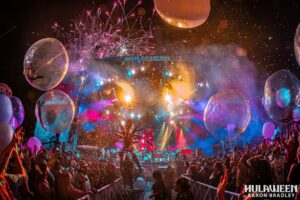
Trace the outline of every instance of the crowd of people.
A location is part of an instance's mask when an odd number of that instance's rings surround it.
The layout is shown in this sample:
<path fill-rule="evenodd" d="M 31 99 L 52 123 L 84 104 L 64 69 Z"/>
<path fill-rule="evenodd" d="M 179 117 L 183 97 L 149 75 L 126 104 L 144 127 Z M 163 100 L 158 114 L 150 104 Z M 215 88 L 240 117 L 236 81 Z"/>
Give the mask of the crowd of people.
<path fill-rule="evenodd" d="M 273 185 L 271 184 L 282 185 L 286 184 L 297 185 L 300 191 L 300 149 L 299 145 L 298 132 L 296 129 L 291 129 L 284 138 L 281 133 L 276 139 L 272 141 L 264 139 L 261 144 L 254 146 L 247 144 L 245 148 L 237 147 L 234 148 L 231 154 L 226 154 L 222 155 L 221 153 L 217 156 L 210 158 L 204 157 L 182 164 L 180 160 L 177 164 L 183 166 L 187 176 L 196 181 L 209 184 L 217 188 L 222 183 L 227 186 L 222 188 L 240 194 L 242 200 L 248 196 L 244 191 L 244 185 Z M 226 179 L 226 185 L 224 181 L 225 172 L 227 172 Z M 299 190 L 297 196 L 295 199 L 299 199 Z M 178 174 L 184 173 L 183 171 L 179 171 Z M 177 169 L 182 169 L 182 167 L 177 167 Z"/>
<path fill-rule="evenodd" d="M 47 200 L 58 199 L 78 199 L 88 194 L 92 197 L 99 188 L 114 182 L 118 177 L 122 176 L 124 184 L 132 188 L 137 177 L 141 175 L 141 171 L 136 172 L 134 164 L 127 155 L 120 165 L 119 171 L 114 163 L 107 160 L 92 159 L 87 156 L 83 156 L 79 158 L 68 152 L 62 152 L 57 148 L 47 149 L 43 148 L 38 152 L 35 148 L 33 151 L 27 147 L 22 145 L 22 128 L 16 131 L 12 141 L 6 149 L 1 152 L 0 161 L 0 197 L 5 200 L 18 199 L 24 199 L 28 200 L 43 199 Z M 153 173 L 153 182 L 151 199 L 160 200 L 172 200 L 172 190 L 177 191 L 176 200 L 189 200 L 194 198 L 188 180 L 180 175 L 184 174 L 194 180 L 211 185 L 217 188 L 219 200 L 225 199 L 224 190 L 228 190 L 240 194 L 241 199 L 247 198 L 248 194 L 244 193 L 243 186 L 246 184 L 255 185 L 288 184 L 300 186 L 300 152 L 298 136 L 298 131 L 291 131 L 284 137 L 282 136 L 273 141 L 267 140 L 263 140 L 261 144 L 254 146 L 247 144 L 245 148 L 239 147 L 235 147 L 231 153 L 210 157 L 202 156 L 191 160 L 181 159 L 176 161 L 177 168 L 169 166 L 164 171 L 156 170 Z M 298 193 L 295 199 L 299 199 L 299 190 Z"/>
<path fill-rule="evenodd" d="M 17 199 L 32 200 L 46 199 L 44 200 L 64 199 L 68 200 L 80 198 L 88 194 L 93 195 L 96 191 L 104 186 L 113 182 L 118 178 L 117 170 L 114 164 L 106 160 L 90 159 L 87 157 L 78 158 L 70 153 L 62 152 L 55 148 L 48 149 L 42 148 L 38 153 L 36 149 L 32 151 L 27 147 L 20 145 L 22 138 L 21 134 L 22 130 L 20 129 L 16 132 L 12 141 L 6 149 L 1 152 L 0 161 L 0 199 L 6 200 Z"/>
<path fill-rule="evenodd" d="M 187 160 L 184 156 L 176 161 L 176 175 L 173 169 L 169 166 L 163 175 L 158 171 L 153 172 L 153 177 L 155 181 L 153 187 L 153 197 L 157 200 L 171 199 L 170 192 L 173 189 L 178 192 L 176 200 L 186 200 L 193 199 L 193 195 L 190 189 L 187 179 L 183 178 L 178 178 L 173 186 L 175 176 L 179 177 L 183 174 L 195 181 L 207 184 L 216 187 L 217 193 L 219 200 L 226 200 L 224 191 L 227 190 L 239 194 L 239 199 L 253 199 L 254 194 L 247 194 L 244 189 L 244 185 L 284 185 L 286 184 L 298 186 L 298 192 L 291 199 L 300 200 L 300 152 L 298 131 L 295 127 L 287 131 L 286 135 L 279 134 L 274 141 L 264 139 L 261 144 L 253 146 L 247 144 L 245 148 L 239 147 L 234 147 L 231 152 L 225 154 L 221 153 L 213 157 L 206 157 L 204 156 Z M 276 199 L 287 199 L 282 197 Z"/>

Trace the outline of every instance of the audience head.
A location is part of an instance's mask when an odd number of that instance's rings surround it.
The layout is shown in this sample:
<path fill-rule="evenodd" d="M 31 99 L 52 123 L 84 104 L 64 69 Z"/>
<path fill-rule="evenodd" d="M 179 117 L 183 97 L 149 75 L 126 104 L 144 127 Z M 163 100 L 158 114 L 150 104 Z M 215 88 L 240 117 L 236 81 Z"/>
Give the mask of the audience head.
<path fill-rule="evenodd" d="M 175 183 L 175 191 L 179 193 L 183 192 L 187 192 L 190 188 L 190 186 L 187 179 L 180 177 L 182 178 L 178 178 Z"/>

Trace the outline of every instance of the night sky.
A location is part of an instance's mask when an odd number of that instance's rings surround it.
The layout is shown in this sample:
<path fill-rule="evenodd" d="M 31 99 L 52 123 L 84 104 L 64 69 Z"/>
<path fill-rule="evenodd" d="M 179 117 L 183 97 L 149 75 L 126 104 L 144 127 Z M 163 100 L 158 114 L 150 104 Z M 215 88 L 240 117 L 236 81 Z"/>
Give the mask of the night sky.
<path fill-rule="evenodd" d="M 295 31 L 297 26 L 300 21 L 300 0 L 291 1 L 287 0 L 211 0 L 211 12 L 207 21 L 202 25 L 193 29 L 179 29 L 166 24 L 161 20 L 156 13 L 153 19 L 153 25 L 157 42 L 162 43 L 171 43 L 186 40 L 188 46 L 192 47 L 203 44 L 236 44 L 247 50 L 248 56 L 256 65 L 260 76 L 259 87 L 263 87 L 264 80 L 271 74 L 280 69 L 289 69 L 297 75 L 300 75 L 299 67 L 294 56 L 294 50 L 293 43 Z M 51 26 L 54 22 L 58 22 L 63 26 L 67 27 L 71 20 L 75 18 L 81 13 L 83 9 L 104 4 L 111 8 L 113 1 L 106 0 L 104 1 L 72 0 L 30 0 L 26 1 L 14 0 L 1 0 L 0 5 L 1 24 L 0 33 L 0 49 L 1 53 L 0 60 L 1 71 L 0 76 L 0 81 L 9 85 L 13 91 L 13 95 L 19 97 L 22 101 L 25 107 L 25 115 L 26 115 L 24 127 L 28 130 L 33 130 L 35 123 L 34 109 L 36 100 L 43 93 L 36 90 L 27 83 L 23 75 L 23 58 L 29 46 L 39 39 L 50 36 L 55 38 L 55 33 L 51 30 Z M 153 0 L 144 0 L 140 7 L 146 8 L 147 13 L 151 13 L 153 8 Z M 133 4 L 137 1 L 129 0 L 129 4 Z"/>

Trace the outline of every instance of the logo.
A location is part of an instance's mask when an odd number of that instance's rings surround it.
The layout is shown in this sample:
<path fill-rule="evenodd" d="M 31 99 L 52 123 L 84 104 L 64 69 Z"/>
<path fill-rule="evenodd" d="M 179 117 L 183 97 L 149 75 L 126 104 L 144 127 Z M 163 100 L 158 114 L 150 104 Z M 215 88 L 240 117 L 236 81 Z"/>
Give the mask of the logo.
<path fill-rule="evenodd" d="M 251 197 L 256 198 L 284 198 L 282 199 L 294 198 L 296 197 L 297 189 L 298 188 L 297 185 L 245 185 L 245 193 L 248 193 Z"/>

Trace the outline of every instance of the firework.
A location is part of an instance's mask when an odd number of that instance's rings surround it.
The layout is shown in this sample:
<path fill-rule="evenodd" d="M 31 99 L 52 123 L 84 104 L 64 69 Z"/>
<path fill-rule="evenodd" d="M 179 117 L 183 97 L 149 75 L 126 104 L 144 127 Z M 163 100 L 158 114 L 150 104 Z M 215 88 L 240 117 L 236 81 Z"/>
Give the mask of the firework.
<path fill-rule="evenodd" d="M 153 36 L 151 27 L 153 12 L 150 17 L 146 16 L 145 9 L 140 7 L 141 1 L 138 2 L 130 11 L 126 12 L 126 1 L 117 0 L 113 5 L 111 10 L 109 11 L 101 7 L 96 7 L 98 8 L 84 10 L 81 16 L 77 19 L 72 21 L 67 31 L 56 22 L 52 27 L 57 32 L 58 36 L 65 44 L 68 49 L 71 56 L 74 60 L 90 58 L 99 58 L 101 59 L 109 57 L 116 57 L 128 55 L 152 55 L 154 48 Z"/>

